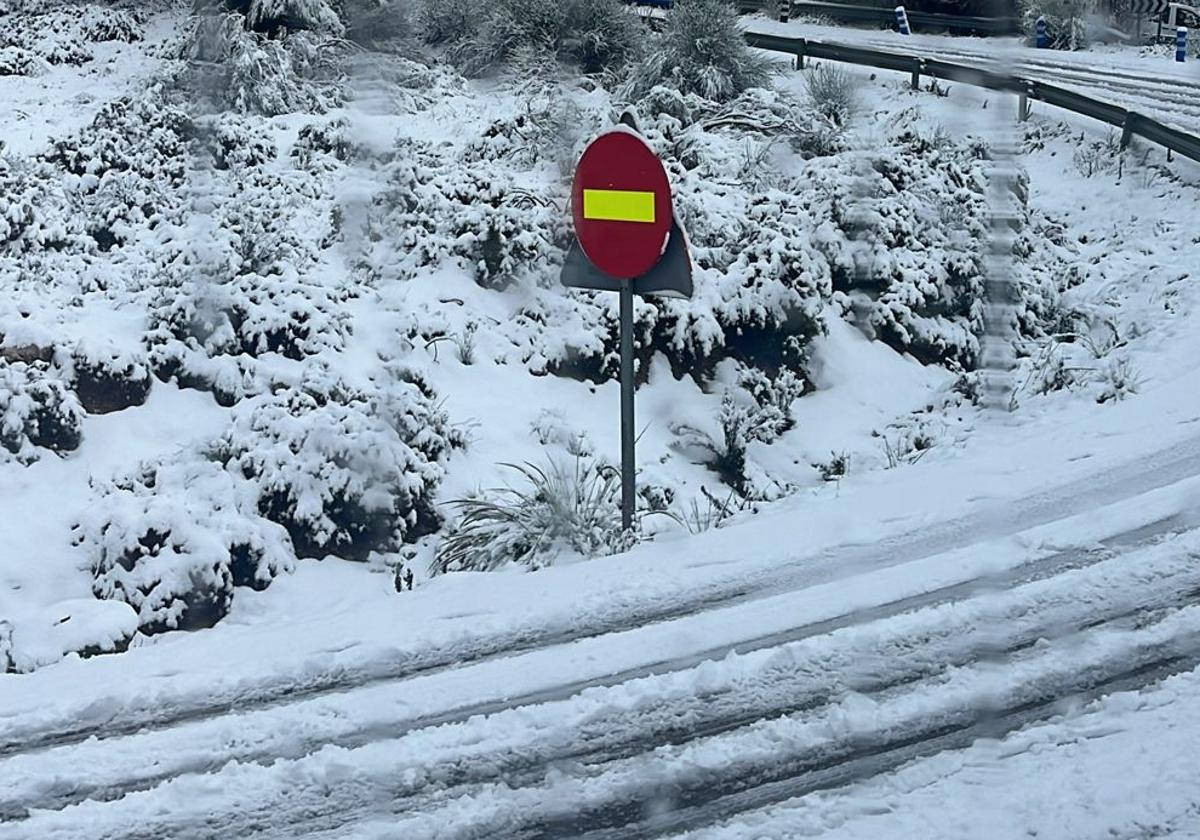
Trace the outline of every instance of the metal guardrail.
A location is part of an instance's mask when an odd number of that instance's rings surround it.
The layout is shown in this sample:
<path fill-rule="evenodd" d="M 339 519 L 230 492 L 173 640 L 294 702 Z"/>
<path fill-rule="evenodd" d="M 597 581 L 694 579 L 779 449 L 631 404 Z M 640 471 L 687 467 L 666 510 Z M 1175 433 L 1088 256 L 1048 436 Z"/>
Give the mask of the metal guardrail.
<path fill-rule="evenodd" d="M 911 73 L 913 88 L 918 87 L 921 76 L 967 84 L 992 90 L 1009 91 L 1019 96 L 1021 120 L 1028 118 L 1028 100 L 1035 100 L 1095 119 L 1121 129 L 1121 147 L 1125 149 L 1135 135 L 1200 163 L 1200 137 L 1165 125 L 1145 115 L 1050 84 L 981 68 L 905 54 L 762 33 L 746 32 L 745 37 L 750 46 L 760 49 L 794 55 L 800 68 L 806 58 L 822 59 L 902 72 Z"/>
<path fill-rule="evenodd" d="M 1019 24 L 1016 18 L 1006 17 L 985 17 L 906 10 L 907 16 L 911 25 L 924 31 L 942 31 L 978 35 L 1010 35 L 1019 33 Z M 895 2 L 885 6 L 870 6 L 843 4 L 805 0 L 790 0 L 790 16 L 810 15 L 848 23 L 872 23 L 891 29 L 895 28 Z"/>
<path fill-rule="evenodd" d="M 770 0 L 771 4 L 784 20 L 802 15 L 825 18 L 842 23 L 870 24 L 889 29 L 895 29 L 895 4 L 889 0 L 890 5 L 876 6 L 822 2 L 815 0 Z M 987 36 L 1019 34 L 1019 21 L 1012 17 L 986 17 L 913 11 L 906 11 L 911 24 L 925 31 Z M 736 0 L 739 12 L 744 14 L 765 11 L 769 0 Z M 635 5 L 667 9 L 673 7 L 673 0 L 624 0 Z"/>

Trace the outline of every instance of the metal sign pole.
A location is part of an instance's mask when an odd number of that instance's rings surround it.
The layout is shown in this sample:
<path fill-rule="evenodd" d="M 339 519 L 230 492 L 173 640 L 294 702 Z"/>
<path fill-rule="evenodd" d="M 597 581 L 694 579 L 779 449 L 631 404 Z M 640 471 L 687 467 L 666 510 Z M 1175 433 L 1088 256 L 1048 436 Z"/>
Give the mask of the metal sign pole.
<path fill-rule="evenodd" d="M 632 530 L 635 507 L 635 468 L 634 397 L 635 393 L 633 331 L 633 280 L 623 282 L 620 291 L 620 373 L 621 403 L 622 526 L 625 531 Z"/>

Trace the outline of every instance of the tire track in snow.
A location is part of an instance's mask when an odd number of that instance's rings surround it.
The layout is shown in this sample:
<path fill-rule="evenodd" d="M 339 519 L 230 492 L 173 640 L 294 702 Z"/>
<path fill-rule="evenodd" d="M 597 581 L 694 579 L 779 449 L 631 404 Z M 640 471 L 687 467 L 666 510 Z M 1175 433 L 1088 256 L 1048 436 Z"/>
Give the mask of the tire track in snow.
<path fill-rule="evenodd" d="M 987 593 L 974 599 L 989 602 L 972 608 L 996 623 L 995 631 L 952 613 L 930 616 L 899 634 L 864 647 L 845 642 L 846 649 L 832 665 L 817 658 L 812 668 L 767 668 L 763 686 L 741 683 L 736 690 L 679 698 L 652 708 L 631 727 L 622 712 L 588 719 L 588 726 L 568 733 L 568 740 L 516 750 L 511 757 L 489 757 L 481 766 L 454 762 L 439 776 L 438 785 L 452 790 L 427 796 L 392 787 L 392 778 L 404 776 L 403 770 L 391 772 L 373 789 L 356 779 L 348 793 L 340 796 L 336 788 L 322 790 L 317 802 L 308 802 L 289 793 L 287 802 L 263 801 L 263 811 L 240 812 L 219 823 L 220 833 L 255 833 L 264 826 L 280 831 L 279 814 L 288 813 L 287 833 L 335 827 L 360 808 L 363 800 L 375 803 L 417 797 L 407 808 L 429 807 L 453 794 L 453 787 L 470 787 L 503 779 L 506 784 L 534 785 L 546 777 L 547 768 L 566 762 L 597 765 L 629 758 L 658 748 L 724 734 L 760 720 L 828 706 L 844 690 L 875 694 L 942 678 L 948 670 L 970 664 L 983 655 L 1012 657 L 1049 635 L 1115 626 L 1194 602 L 1200 591 L 1200 569 L 1189 559 L 1180 567 L 1177 548 L 1169 543 L 1155 550 L 1168 557 L 1118 555 L 1105 561 L 1111 568 L 1099 573 L 1084 566 L 1069 582 L 1043 578 L 1022 586 L 1031 592 Z M 1146 570 L 1148 584 L 1115 593 L 1109 602 L 1091 600 L 1112 588 L 1114 570 L 1128 566 Z M 203 825 L 169 823 L 153 825 L 148 836 L 205 836 Z M 872 662 L 893 663 L 844 680 L 831 678 L 848 664 L 864 657 Z M 873 629 L 863 635 L 867 641 L 887 631 Z M 1012 603 L 990 603 L 1006 596 Z"/>
<path fill-rule="evenodd" d="M 729 818 L 816 792 L 844 786 L 892 771 L 911 761 L 942 752 L 967 748 L 980 739 L 999 739 L 1031 724 L 1062 715 L 1062 698 L 1048 695 L 1045 699 L 1033 699 L 1014 708 L 947 725 L 931 733 L 920 733 L 871 747 L 862 748 L 819 767 L 796 766 L 793 772 L 743 789 L 691 797 L 689 802 L 678 799 L 669 813 L 647 819 L 641 816 L 652 803 L 638 801 L 629 821 L 616 828 L 600 828 L 578 833 L 572 827 L 569 834 L 552 825 L 518 835 L 523 840 L 618 840 L 631 837 L 659 837 L 709 826 Z M 1174 656 L 1168 653 L 1159 658 L 1071 691 L 1072 701 L 1086 703 L 1117 692 L 1142 689 L 1200 666 L 1200 655 Z"/>
<path fill-rule="evenodd" d="M 737 578 L 717 581 L 691 591 L 684 590 L 673 603 L 633 603 L 580 615 L 566 626 L 534 623 L 468 643 L 399 654 L 392 660 L 352 669 L 340 669 L 227 690 L 199 702 L 191 698 L 176 704 L 158 694 L 147 707 L 113 701 L 107 718 L 80 725 L 73 717 L 56 724 L 39 723 L 26 727 L 11 722 L 0 736 L 0 759 L 95 739 L 106 740 L 259 709 L 271 708 L 503 658 L 521 653 L 607 635 L 635 626 L 649 626 L 723 607 L 747 602 L 909 562 L 947 550 L 1009 536 L 1200 475 L 1200 441 L 1199 437 L 1053 488 L 869 544 L 835 546 L 768 569 L 760 569 Z"/>
<path fill-rule="evenodd" d="M 842 628 L 879 621 L 906 613 L 1044 580 L 1114 558 L 1121 552 L 1135 551 L 1189 527 L 1187 518 L 1177 515 L 1160 519 L 1087 547 L 1077 547 L 1034 558 L 996 574 L 945 586 L 917 595 L 895 599 L 868 609 L 804 624 L 783 631 L 709 648 L 685 657 L 672 658 L 498 700 L 455 707 L 435 716 L 377 722 L 331 734 L 306 733 L 274 748 L 233 747 L 197 758 L 176 756 L 169 739 L 153 735 L 133 736 L 140 743 L 127 746 L 131 754 L 129 775 L 72 782 L 69 790 L 32 795 L 21 787 L 0 798 L 0 822 L 24 819 L 33 809 L 60 809 L 88 799 L 111 801 L 137 791 L 146 790 L 183 775 L 214 772 L 230 761 L 266 764 L 279 759 L 296 759 L 330 745 L 350 748 L 445 724 L 461 723 L 473 717 L 491 715 L 511 709 L 565 700 L 591 688 L 609 687 L 646 677 L 691 669 L 707 661 L 719 661 L 732 653 L 745 654 L 832 633 Z M 250 730 L 257 729 L 253 715 L 238 714 L 239 723 Z M 72 755 L 71 747 L 63 747 L 63 757 Z M 195 731 L 189 735 L 193 742 L 201 738 Z"/>

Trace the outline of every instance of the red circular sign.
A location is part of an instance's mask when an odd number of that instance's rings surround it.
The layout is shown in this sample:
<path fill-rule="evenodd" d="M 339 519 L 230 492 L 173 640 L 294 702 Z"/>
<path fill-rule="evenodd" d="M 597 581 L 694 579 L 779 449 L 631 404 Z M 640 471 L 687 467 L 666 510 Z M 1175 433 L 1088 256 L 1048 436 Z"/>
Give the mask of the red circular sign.
<path fill-rule="evenodd" d="M 577 166 L 572 193 L 572 209 L 576 233 L 583 252 L 598 269 L 614 278 L 631 279 L 646 273 L 658 262 L 665 250 L 672 223 L 672 206 L 669 183 L 662 163 L 641 137 L 631 131 L 617 129 L 598 136 L 585 150 Z"/>

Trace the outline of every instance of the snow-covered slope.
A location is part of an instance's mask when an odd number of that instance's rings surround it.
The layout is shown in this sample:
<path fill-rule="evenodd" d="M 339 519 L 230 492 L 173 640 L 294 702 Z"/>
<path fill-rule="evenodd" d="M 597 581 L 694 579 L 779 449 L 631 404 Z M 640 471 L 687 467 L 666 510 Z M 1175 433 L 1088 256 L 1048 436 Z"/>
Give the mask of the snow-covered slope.
<path fill-rule="evenodd" d="M 1098 693 L 1131 667 L 1158 667 L 1171 644 L 1191 656 L 1200 457 L 1199 246 L 1190 208 L 1200 196 L 1198 167 L 1142 147 L 1125 154 L 1088 123 L 1041 112 L 1017 128 L 1014 103 L 962 85 L 911 91 L 903 78 L 811 66 L 721 103 L 659 85 L 632 105 L 618 82 L 520 52 L 493 78 L 464 78 L 454 47 L 353 45 L 327 3 L 258 4 L 252 15 L 316 19 L 316 29 L 271 39 L 246 31 L 239 16 L 196 19 L 172 4 L 59 8 L 0 0 L 0 102 L 5 114 L 0 182 L 0 672 L 0 838 L 258 831 L 262 813 L 306 834 L 397 830 L 389 802 L 407 796 L 406 837 L 434 836 L 438 825 L 553 832 L 585 799 L 604 820 L 640 809 L 656 776 L 719 792 L 803 755 L 955 721 L 973 727 L 980 697 L 1005 713 L 1073 691 Z M 585 142 L 629 107 L 667 165 L 694 251 L 697 293 L 692 301 L 638 301 L 640 545 L 615 533 L 615 499 L 604 477 L 618 450 L 614 298 L 559 287 L 570 171 Z M 592 518 L 539 544 L 513 525 L 498 571 L 431 573 L 463 509 L 452 502 L 506 484 L 545 506 L 512 465 L 532 464 L 563 479 L 589 474 L 604 491 Z M 715 829 L 716 836 L 913 833 L 939 794 L 965 802 L 975 776 L 931 758 L 887 782 L 865 782 L 821 803 L 806 798 Z M 1012 411 L 980 407 L 985 280 L 1001 269 L 1014 288 Z M 1185 712 L 1196 681 L 1188 672 L 1145 700 L 1105 700 L 1086 712 L 1154 741 Z M 1174 787 L 1136 813 L 1103 808 L 1088 826 L 1119 827 L 1160 806 L 1168 825 L 1190 824 Z M 1014 752 L 1077 738 L 1084 724 L 1068 721 L 1008 736 Z M 995 183 L 1012 185 L 1012 245 L 996 260 Z M 1161 756 L 1145 765 L 1177 777 L 1195 765 Z M 1101 763 L 1109 748 L 1080 742 L 1071 755 Z M 892 796 L 894 813 L 863 812 L 862 801 Z M 671 720 L 692 720 L 703 734 L 678 740 Z M 1026 758 L 1002 782 L 1019 794 Z M 928 834 L 956 837 L 950 812 Z M 560 769 L 593 755 L 586 773 Z M 978 745 L 962 761 L 995 757 Z"/>

